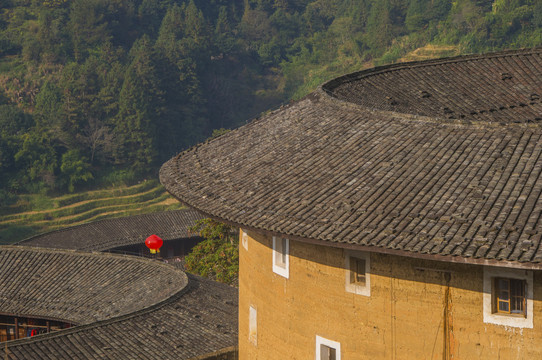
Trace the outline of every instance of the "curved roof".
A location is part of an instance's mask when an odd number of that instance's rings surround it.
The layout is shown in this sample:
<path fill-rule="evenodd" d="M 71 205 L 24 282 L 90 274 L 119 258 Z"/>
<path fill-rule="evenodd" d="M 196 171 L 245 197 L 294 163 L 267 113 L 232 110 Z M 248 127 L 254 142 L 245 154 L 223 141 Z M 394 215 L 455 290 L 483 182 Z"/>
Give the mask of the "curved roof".
<path fill-rule="evenodd" d="M 111 319 L 33 337 L 8 342 L 9 359 L 39 359 L 43 358 L 64 359 L 189 359 L 237 345 L 237 289 L 188 274 L 188 285 L 179 293 L 161 303 L 146 309 Z M 5 346 L 0 346 L 0 357 L 5 356 Z"/>
<path fill-rule="evenodd" d="M 237 343 L 238 289 L 188 274 L 168 264 L 139 257 L 56 249 L 64 246 L 108 250 L 122 245 L 138 243 L 146 237 L 149 229 L 168 240 L 188 237 L 187 229 L 202 216 L 191 209 L 100 221 L 38 236 L 20 243 L 27 246 L 0 246 L 0 314 L 6 314 L 64 321 L 80 325 L 71 328 L 6 343 L 10 359 L 49 358 L 60 359 L 125 359 L 129 358 L 148 359 L 189 359 L 234 347 Z M 0 346 L 0 357 L 5 356 L 5 346 Z M 55 249 L 34 248 L 35 245 L 47 246 Z"/>
<path fill-rule="evenodd" d="M 397 65 L 373 69 L 352 74 L 336 79 L 324 85 L 323 89 L 336 98 L 369 108 L 426 116 L 441 119 L 462 119 L 466 121 L 480 121 L 497 122 L 503 125 L 511 123 L 536 123 L 542 121 L 542 79 L 540 79 L 540 49 L 529 51 L 519 51 L 491 54 L 483 56 L 466 56 L 445 60 L 437 60 Z"/>
<path fill-rule="evenodd" d="M 333 80 L 298 102 L 282 108 L 236 130 L 179 154 L 162 166 L 160 177 L 167 190 L 184 203 L 210 216 L 248 228 L 317 243 L 444 260 L 521 267 L 542 268 L 542 250 L 539 245 L 542 226 L 542 128 L 542 48 L 395 65 L 352 74 Z"/>
<path fill-rule="evenodd" d="M 166 300 L 184 288 L 188 282 L 184 272 L 160 262 L 139 258 L 100 253 L 88 253 L 13 246 L 1 246 L 0 252 L 0 313 L 60 320 L 76 324 L 86 324 L 135 312 Z"/>
<path fill-rule="evenodd" d="M 123 246 L 143 243 L 147 237 L 154 233 L 161 237 L 165 241 L 187 238 L 199 237 L 199 235 L 190 233 L 189 228 L 194 225 L 197 220 L 203 219 L 202 214 L 190 209 L 161 212 L 103 220 L 66 228 L 31 237 L 18 243 L 20 245 L 66 249 L 74 249 L 92 251 L 103 251 Z"/>

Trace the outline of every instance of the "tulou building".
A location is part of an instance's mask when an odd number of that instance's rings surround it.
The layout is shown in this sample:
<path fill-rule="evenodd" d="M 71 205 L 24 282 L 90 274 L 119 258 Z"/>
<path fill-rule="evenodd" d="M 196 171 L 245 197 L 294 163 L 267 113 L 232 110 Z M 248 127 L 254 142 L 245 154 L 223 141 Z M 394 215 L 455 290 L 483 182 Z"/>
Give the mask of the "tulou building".
<path fill-rule="evenodd" d="M 211 217 L 240 227 L 239 330 L 239 359 L 542 359 L 542 48 L 538 48 L 386 66 L 347 75 L 328 82 L 303 99 L 265 115 L 240 128 L 184 152 L 164 164 L 159 177 L 167 189 L 182 202 Z"/>
<path fill-rule="evenodd" d="M 152 231 L 164 237 L 164 256 L 168 256 L 168 247 L 174 253 L 189 248 L 197 240 L 188 229 L 202 216 L 190 209 L 99 221 L 36 236 L 21 242 L 16 246 L 0 246 L 0 359 L 53 359 L 57 360 L 90 359 L 162 359 L 221 360 L 236 359 L 238 289 L 184 272 L 180 263 L 126 255 L 127 250 L 136 249 Z"/>

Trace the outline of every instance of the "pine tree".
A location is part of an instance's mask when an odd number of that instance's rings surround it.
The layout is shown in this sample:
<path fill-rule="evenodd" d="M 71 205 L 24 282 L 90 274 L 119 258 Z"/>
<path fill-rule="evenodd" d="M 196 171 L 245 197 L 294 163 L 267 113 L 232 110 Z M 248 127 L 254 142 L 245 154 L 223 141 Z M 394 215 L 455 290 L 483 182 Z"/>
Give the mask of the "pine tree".
<path fill-rule="evenodd" d="M 373 49 L 385 49 L 393 37 L 391 18 L 391 7 L 390 0 L 377 0 L 372 7 L 368 18 L 366 42 Z"/>
<path fill-rule="evenodd" d="M 148 166 L 155 163 L 157 156 L 156 142 L 162 141 L 157 137 L 156 129 L 164 110 L 163 91 L 162 93 L 153 60 L 154 54 L 150 38 L 145 36 L 135 42 L 130 52 L 132 60 L 126 71 L 119 99 L 119 112 L 115 119 L 115 133 L 119 146 L 115 154 L 117 162 L 129 164 L 134 170 L 142 172 L 148 170 Z"/>
<path fill-rule="evenodd" d="M 80 61 L 86 58 L 90 49 L 110 39 L 110 35 L 107 28 L 107 23 L 104 19 L 104 7 L 105 3 L 101 0 L 74 0 L 71 6 L 69 24 L 69 32 L 73 46 L 73 53 L 76 60 Z"/>

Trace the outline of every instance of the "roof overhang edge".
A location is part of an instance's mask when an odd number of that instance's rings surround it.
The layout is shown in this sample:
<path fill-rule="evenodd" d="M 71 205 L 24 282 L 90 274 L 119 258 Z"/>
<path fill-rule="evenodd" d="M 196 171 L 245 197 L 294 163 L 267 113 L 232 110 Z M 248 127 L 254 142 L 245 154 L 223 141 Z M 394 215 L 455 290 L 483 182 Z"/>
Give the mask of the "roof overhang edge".
<path fill-rule="evenodd" d="M 450 255 L 444 255 L 425 253 L 420 253 L 396 249 L 358 244 L 335 242 L 317 239 L 303 237 L 291 234 L 287 234 L 265 229 L 257 228 L 249 225 L 243 224 L 227 219 L 207 213 L 188 203 L 179 199 L 178 197 L 171 193 L 169 193 L 182 203 L 207 217 L 227 224 L 232 226 L 259 233 L 265 235 L 286 237 L 292 240 L 316 245 L 355 250 L 385 254 L 404 257 L 452 263 L 498 267 L 511 268 L 529 270 L 542 270 L 542 263 L 524 262 L 516 262 L 504 260 L 479 258 L 466 257 Z"/>

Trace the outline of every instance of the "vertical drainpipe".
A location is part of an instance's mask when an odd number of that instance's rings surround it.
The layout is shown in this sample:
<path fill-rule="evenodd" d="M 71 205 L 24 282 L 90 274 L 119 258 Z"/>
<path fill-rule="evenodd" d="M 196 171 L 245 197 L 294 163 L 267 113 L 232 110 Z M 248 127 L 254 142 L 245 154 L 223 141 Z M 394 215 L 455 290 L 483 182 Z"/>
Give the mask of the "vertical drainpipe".
<path fill-rule="evenodd" d="M 444 272 L 445 287 L 443 313 L 443 360 L 451 360 L 453 357 L 453 351 L 452 347 L 453 341 L 453 330 L 452 307 L 452 301 L 450 292 L 450 288 L 451 272 Z"/>
<path fill-rule="evenodd" d="M 391 351 L 392 349 L 391 358 L 393 360 L 397 359 L 396 355 L 397 351 L 396 346 L 397 346 L 396 341 L 396 311 L 395 302 L 396 302 L 394 290 L 394 279 L 393 262 L 391 262 L 390 267 L 390 310 L 391 340 Z"/>

